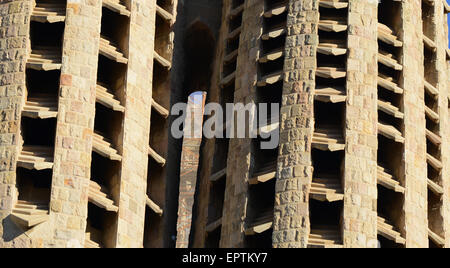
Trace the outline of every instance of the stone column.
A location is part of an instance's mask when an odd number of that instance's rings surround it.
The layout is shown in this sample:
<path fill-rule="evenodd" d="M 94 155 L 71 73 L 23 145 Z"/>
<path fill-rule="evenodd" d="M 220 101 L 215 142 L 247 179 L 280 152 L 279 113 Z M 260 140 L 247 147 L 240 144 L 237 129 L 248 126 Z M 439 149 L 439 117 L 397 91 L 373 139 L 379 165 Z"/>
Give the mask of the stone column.
<path fill-rule="evenodd" d="M 200 156 L 199 152 L 202 143 L 203 119 L 204 107 L 206 99 L 207 93 L 203 92 L 202 94 L 189 96 L 186 111 L 187 115 L 184 122 L 184 132 L 180 170 L 180 180 L 178 204 L 177 235 L 176 248 L 188 248 L 194 217 L 193 213 L 196 191 L 199 180 L 198 172 Z"/>
<path fill-rule="evenodd" d="M 248 191 L 248 184 L 251 156 L 251 139 L 247 138 L 245 139 L 230 139 L 227 170 L 227 178 L 223 214 L 222 229 L 220 247 L 244 247 L 244 235 L 245 221 L 247 213 Z M 257 75 L 257 62 L 259 47 L 259 39 L 261 35 L 262 23 L 261 17 L 264 10 L 264 1 L 258 0 L 247 0 L 245 4 L 242 21 L 243 21 L 240 39 L 239 53 L 237 63 L 235 90 L 234 102 L 245 104 L 255 102 Z"/>
<path fill-rule="evenodd" d="M 277 248 L 286 247 L 307 247 L 308 237 L 310 231 L 309 214 L 309 193 L 313 172 L 311 157 L 311 149 L 314 124 L 313 110 L 314 104 L 315 73 L 316 63 L 316 54 L 318 42 L 318 1 L 308 0 L 290 0 L 288 8 L 287 31 L 286 48 L 285 46 L 284 80 L 281 111 L 280 116 L 280 148 L 278 161 L 273 230 L 273 247 Z"/>
<path fill-rule="evenodd" d="M 29 32 L 30 16 L 32 8 L 32 0 L 17 0 L 15 1 L 3 1 L 0 4 L 0 14 L 2 23 L 0 29 L 0 53 L 2 61 L 0 65 L 0 222 L 0 248 L 5 247 L 22 247 L 31 246 L 31 240 L 23 234 L 18 237 L 14 235 L 21 232 L 8 217 L 17 198 L 16 179 L 16 170 L 17 160 L 20 149 L 20 140 L 19 136 L 22 105 L 24 100 L 23 98 L 25 91 L 25 69 L 27 57 L 29 50 Z"/>
<path fill-rule="evenodd" d="M 403 66 L 403 75 L 400 87 L 404 89 L 403 105 L 404 111 L 404 118 L 405 150 L 403 158 L 404 164 L 405 196 L 404 210 L 405 220 L 403 230 L 406 234 L 406 247 L 428 247 L 428 241 L 427 198 L 427 175 L 426 152 L 424 96 L 424 58 L 423 54 L 424 48 L 422 41 L 422 28 L 418 22 L 422 22 L 421 15 L 421 0 L 402 1 L 402 15 L 403 24 L 400 34 L 400 38 L 403 42 L 403 58 L 401 59 Z"/>
<path fill-rule="evenodd" d="M 88 192 L 90 177 L 90 171 L 95 108 L 95 95 L 101 19 L 101 10 L 102 4 L 100 0 L 68 0 L 67 5 L 61 74 L 54 162 L 50 208 L 50 229 L 45 232 L 53 232 L 53 236 L 45 246 L 65 247 L 70 246 L 83 246 L 85 234 L 87 214 Z"/>
<path fill-rule="evenodd" d="M 347 84 L 346 129 L 345 135 L 346 139 L 344 185 L 343 239 L 344 247 L 376 247 L 377 229 L 377 151 L 378 147 L 377 136 L 377 54 L 378 47 L 377 40 L 377 1 L 369 1 L 349 0 L 348 39 Z"/>
<path fill-rule="evenodd" d="M 204 144 L 201 151 L 202 157 L 200 164 L 201 169 L 200 171 L 198 193 L 197 218 L 193 224 L 193 229 L 195 232 L 192 247 L 197 248 L 204 248 L 206 243 L 207 236 L 206 227 L 209 223 L 208 221 L 209 213 L 209 203 L 212 198 L 211 187 L 213 184 L 210 179 L 213 174 L 213 166 L 215 162 L 216 147 L 216 138 L 202 140 Z M 207 97 L 208 103 L 220 103 L 221 99 L 221 93 L 222 89 L 220 85 L 221 74 L 223 63 L 223 59 L 226 55 L 226 44 L 225 40 L 229 25 L 226 23 L 221 23 L 215 50 L 213 68 L 211 79 L 211 85 Z M 230 6 L 226 1 L 223 1 L 221 12 L 221 22 L 225 21 L 228 17 Z"/>
<path fill-rule="evenodd" d="M 439 92 L 439 111 L 442 141 L 441 148 L 441 159 L 443 167 L 441 174 L 444 191 L 443 198 L 443 206 L 441 211 L 444 222 L 443 224 L 445 244 L 447 248 L 450 247 L 450 120 L 449 101 L 450 97 L 449 92 L 449 72 L 447 65 L 449 60 L 446 54 L 446 50 L 449 49 L 448 42 L 448 29 L 447 20 L 448 16 L 444 12 L 444 5 L 437 2 L 435 5 L 435 13 L 436 31 L 437 59 L 438 83 L 437 88 Z"/>
<path fill-rule="evenodd" d="M 132 0 L 130 22 L 128 46 L 129 56 L 124 98 L 125 102 L 125 110 L 123 127 L 120 187 L 119 209 L 116 247 L 143 247 L 144 228 L 146 201 L 148 162 L 148 146 L 149 142 L 153 71 L 153 59 L 156 12 L 156 1 L 146 1 Z"/>

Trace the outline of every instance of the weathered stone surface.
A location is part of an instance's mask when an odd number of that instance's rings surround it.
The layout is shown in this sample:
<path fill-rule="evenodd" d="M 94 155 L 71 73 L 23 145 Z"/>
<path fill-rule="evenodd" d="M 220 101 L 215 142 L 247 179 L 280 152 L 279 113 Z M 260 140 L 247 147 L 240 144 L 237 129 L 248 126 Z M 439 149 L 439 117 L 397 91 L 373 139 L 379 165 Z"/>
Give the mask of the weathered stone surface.
<path fill-rule="evenodd" d="M 174 46 L 173 26 L 177 18 L 178 1 L 171 1 L 165 13 L 156 6 L 157 1 L 126 0 L 120 12 L 126 26 L 117 34 L 122 51 L 122 76 L 115 81 L 116 97 L 125 112 L 110 122 L 113 134 L 112 143 L 121 161 L 104 168 L 112 171 L 108 196 L 119 211 L 104 211 L 106 224 L 100 228 L 104 235 L 101 247 L 160 247 L 170 245 L 182 247 L 205 247 L 210 234 L 206 225 L 214 223 L 220 232 L 216 239 L 221 247 L 271 246 L 281 248 L 311 246 L 314 192 L 313 178 L 317 173 L 317 160 L 313 163 L 315 150 L 314 141 L 317 128 L 315 96 L 319 79 L 345 74 L 345 99 L 339 104 L 343 110 L 342 139 L 340 174 L 342 196 L 339 218 L 335 223 L 340 240 L 336 247 L 377 247 L 381 241 L 379 216 L 386 210 L 382 187 L 377 166 L 382 162 L 390 161 L 391 171 L 400 186 L 388 213 L 394 216 L 393 224 L 398 234 L 398 242 L 406 247 L 429 247 L 432 241 L 441 239 L 446 247 L 450 247 L 450 164 L 449 71 L 448 28 L 443 1 L 382 1 L 395 3 L 394 33 L 386 37 L 388 30 L 379 33 L 379 0 L 348 0 L 348 6 L 339 11 L 346 18 L 335 27 L 323 25 L 323 15 L 332 10 L 315 0 L 288 0 L 286 6 L 286 27 L 280 30 L 287 35 L 281 51 L 282 71 L 278 75 L 259 83 L 264 69 L 259 61 L 264 55 L 262 40 L 276 35 L 266 35 L 264 17 L 277 16 L 267 10 L 267 0 L 223 0 L 222 25 L 217 39 L 208 102 L 219 102 L 224 90 L 231 90 L 232 101 L 236 103 L 258 103 L 264 94 L 262 85 L 281 79 L 282 89 L 280 102 L 279 143 L 276 173 L 265 185 L 273 185 L 273 214 L 265 218 L 273 224 L 260 236 L 250 236 L 248 230 L 255 216 L 252 179 L 258 154 L 252 139 L 230 139 L 228 147 L 228 158 L 220 164 L 224 185 L 223 213 L 219 214 L 209 208 L 214 199 L 211 180 L 218 151 L 214 140 L 205 141 L 202 150 L 192 158 L 200 167 L 200 177 L 189 176 L 188 182 L 198 179 L 199 187 L 190 187 L 185 208 L 180 201 L 179 209 L 186 209 L 189 215 L 180 214 L 180 237 L 169 237 L 176 229 L 176 210 L 167 191 L 177 178 L 169 177 L 166 166 L 156 167 L 149 155 L 149 145 L 164 158 L 170 157 L 174 144 L 169 143 L 169 119 L 153 118 L 152 99 L 168 110 L 172 95 L 180 94 L 171 83 L 178 74 L 171 71 Z M 58 110 L 52 162 L 48 220 L 25 231 L 11 216 L 20 196 L 26 195 L 17 172 L 23 145 L 23 111 L 28 92 L 27 62 L 31 53 L 33 0 L 13 0 L 0 2 L 0 247 L 73 247 L 96 246 L 96 233 L 87 234 L 89 200 L 93 149 L 99 51 L 102 16 L 108 12 L 117 12 L 98 0 L 66 0 L 64 28 L 58 86 Z M 323 70 L 319 45 L 327 34 L 321 35 L 318 29 L 343 30 L 345 55 L 341 55 L 343 70 Z M 383 117 L 379 109 L 380 87 L 386 86 L 397 91 L 392 104 L 399 109 L 395 120 L 399 137 L 395 142 L 387 143 L 379 122 Z M 380 83 L 380 76 L 389 56 L 382 55 L 379 37 L 396 47 L 397 87 L 387 78 Z M 426 142 L 430 137 L 426 114 L 436 122 L 431 137 L 440 144 L 435 148 Z M 235 75 L 224 77 L 224 61 L 232 61 L 236 57 Z M 150 197 L 163 211 L 162 216 L 145 206 Z M 189 232 L 182 233 L 186 218 L 192 226 L 193 245 L 189 245 Z M 434 185 L 429 183 L 430 169 L 442 166 L 434 176 Z M 228 51 L 227 43 L 235 45 L 236 51 Z M 236 33 L 238 42 L 226 41 Z M 383 147 L 390 146 L 387 158 Z M 187 186 L 182 179 L 181 192 Z M 336 204 L 326 201 L 324 207 Z M 199 150 L 198 140 L 193 149 Z"/>

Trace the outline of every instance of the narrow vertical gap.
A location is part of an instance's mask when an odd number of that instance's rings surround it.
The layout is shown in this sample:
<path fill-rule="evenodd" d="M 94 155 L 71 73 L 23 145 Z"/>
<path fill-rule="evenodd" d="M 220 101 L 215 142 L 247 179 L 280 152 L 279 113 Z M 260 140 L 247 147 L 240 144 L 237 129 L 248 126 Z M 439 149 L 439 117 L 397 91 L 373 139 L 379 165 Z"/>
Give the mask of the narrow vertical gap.
<path fill-rule="evenodd" d="M 336 247 L 343 247 L 342 233 L 343 227 L 342 223 L 343 199 L 343 176 L 345 141 L 344 136 L 346 109 L 345 102 L 347 93 L 346 86 L 347 50 L 348 7 L 339 8 L 319 5 L 319 22 L 318 33 L 319 43 L 317 48 L 314 105 L 314 131 L 312 141 L 312 163 L 314 172 L 312 177 L 309 200 L 310 232 L 307 246 L 311 248 Z M 336 25 L 330 28 L 329 25 Z"/>
<path fill-rule="evenodd" d="M 259 114 L 259 117 L 264 116 L 267 120 L 263 126 L 258 118 L 257 124 L 258 130 L 258 136 L 252 140 L 251 149 L 250 177 L 249 182 L 249 197 L 247 207 L 245 238 L 244 244 L 249 248 L 260 247 L 272 248 L 272 238 L 274 210 L 276 171 L 279 148 L 279 146 L 272 149 L 262 149 L 262 143 L 270 140 L 263 137 L 273 131 L 279 131 L 279 117 L 274 117 L 279 111 L 272 111 L 271 104 L 277 104 L 281 107 L 281 102 L 283 86 L 282 74 L 284 67 L 284 51 L 286 39 L 287 15 L 287 10 L 288 6 L 286 1 L 273 1 L 265 0 L 264 5 L 264 14 L 261 21 L 262 35 L 259 41 L 259 57 L 257 65 L 258 79 L 256 91 L 256 103 L 258 108 L 260 104 L 265 104 L 268 109 L 266 115 Z M 282 12 L 272 12 L 276 7 L 281 7 Z M 271 34 L 276 30 L 278 34 Z"/>
<path fill-rule="evenodd" d="M 151 113 L 149 149 L 155 153 L 149 155 L 148 164 L 147 189 L 147 197 L 163 209 L 165 213 L 170 209 L 166 200 L 171 199 L 176 199 L 175 195 L 171 196 L 167 196 L 168 189 L 166 183 L 166 169 L 169 121 L 167 120 L 170 103 L 170 84 L 172 63 L 173 45 L 173 31 L 172 33 L 173 22 L 174 2 L 169 0 L 157 0 L 157 5 L 155 25 L 154 57 L 152 87 L 152 109 Z M 144 237 L 144 247 L 149 248 L 158 247 L 162 247 L 165 242 L 160 234 L 166 234 L 164 219 L 168 217 L 167 215 L 159 215 L 147 206 L 145 214 Z M 167 115 L 157 111 L 156 106 L 159 106 L 167 112 Z M 160 7 L 167 14 L 157 11 Z M 166 240 L 172 241 L 172 237 Z"/>
<path fill-rule="evenodd" d="M 249 187 L 246 222 L 248 228 L 246 231 L 245 247 L 250 248 L 272 248 L 272 232 L 271 223 L 273 220 L 275 193 L 275 181 L 273 178 L 272 180 Z M 267 224 L 267 228 L 263 226 Z"/>
<path fill-rule="evenodd" d="M 94 248 L 102 247 L 109 248 L 115 247 L 117 243 L 118 213 L 118 207 L 120 196 L 122 147 L 125 94 L 125 86 L 128 58 L 128 41 L 130 18 L 125 5 L 130 3 L 119 2 L 116 7 L 120 7 L 121 13 L 103 6 L 102 10 L 97 75 L 96 98 L 94 125 L 93 146 L 88 197 L 88 210 L 85 243 L 85 247 Z"/>
<path fill-rule="evenodd" d="M 403 44 L 399 39 L 399 35 L 402 29 L 401 3 L 390 0 L 382 0 L 378 7 L 378 107 L 378 148 L 377 157 L 378 171 L 377 226 L 379 247 L 403 247 L 406 242 L 404 238 L 405 232 L 404 224 L 405 220 L 404 209 L 405 196 L 403 191 L 405 186 L 403 153 L 405 149 L 403 102 L 404 102 L 402 85 L 403 79 L 403 67 L 401 62 L 403 50 Z"/>
<path fill-rule="evenodd" d="M 226 138 L 226 128 L 223 127 L 223 138 L 216 137 L 215 140 L 213 162 L 211 170 L 211 175 L 209 185 L 209 192 L 206 232 L 205 247 L 210 248 L 220 248 L 220 242 L 222 223 L 222 219 L 224 204 L 226 185 L 226 176 L 227 162 L 229 147 L 229 138 Z M 225 108 L 227 103 L 234 103 L 234 84 L 220 90 L 220 103 L 221 107 Z M 225 117 L 222 123 L 225 127 L 226 123 Z"/>
<path fill-rule="evenodd" d="M 427 155 L 428 203 L 428 214 L 429 248 L 444 246 L 444 231 L 443 206 L 443 192 L 442 170 L 440 166 L 442 162 L 441 143 L 441 127 L 439 109 L 439 103 L 440 93 L 437 88 L 439 79 L 439 72 L 437 68 L 437 47 L 433 44 L 436 34 L 435 13 L 434 15 L 435 7 L 426 1 L 422 1 L 422 17 L 424 40 L 424 67 L 425 93 L 424 97 L 425 101 L 425 113 L 427 137 L 426 151 Z"/>
<path fill-rule="evenodd" d="M 215 126 L 223 131 L 223 138 L 215 137 L 214 153 L 209 184 L 208 203 L 207 221 L 205 239 L 205 246 L 217 248 L 220 247 L 220 243 L 222 226 L 222 219 L 226 187 L 227 168 L 227 164 L 230 140 L 227 136 L 228 121 L 224 118 L 221 126 Z M 241 28 L 242 26 L 245 0 L 232 0 L 227 10 L 226 21 L 224 22 L 227 26 L 227 30 L 224 34 L 225 43 L 220 63 L 221 77 L 219 92 L 219 102 L 224 112 L 227 104 L 228 103 L 234 103 L 235 82 L 237 67 L 237 63 Z"/>

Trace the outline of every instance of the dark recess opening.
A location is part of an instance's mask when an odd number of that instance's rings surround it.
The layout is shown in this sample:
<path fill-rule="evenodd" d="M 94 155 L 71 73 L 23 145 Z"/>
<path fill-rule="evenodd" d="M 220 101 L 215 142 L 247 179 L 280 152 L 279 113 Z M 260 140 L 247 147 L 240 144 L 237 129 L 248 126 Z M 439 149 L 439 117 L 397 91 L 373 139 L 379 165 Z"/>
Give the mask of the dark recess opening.
<path fill-rule="evenodd" d="M 62 49 L 62 45 L 65 23 L 43 23 L 31 21 L 30 24 L 30 32 L 31 48 L 36 49 L 42 47 L 53 47 L 58 50 Z"/>
<path fill-rule="evenodd" d="M 278 115 L 280 114 L 281 105 L 282 97 L 282 90 L 283 84 L 281 81 L 274 84 L 263 87 L 257 88 L 256 95 L 256 100 L 258 107 L 257 106 L 258 112 L 258 126 L 261 127 L 259 122 L 261 114 L 259 105 L 263 103 L 267 103 L 267 114 L 265 115 L 268 123 L 272 123 L 274 120 L 279 122 L 279 116 L 276 119 L 275 112 L 276 111 L 272 111 L 272 104 L 279 104 Z"/>
<path fill-rule="evenodd" d="M 223 138 L 216 138 L 215 141 L 215 147 L 213 164 L 212 173 L 213 174 L 222 170 L 227 167 L 227 161 L 229 145 L 229 139 Z"/>
<path fill-rule="evenodd" d="M 226 55 L 227 55 L 236 50 L 239 48 L 239 38 L 233 38 L 235 39 L 231 39 L 227 40 L 226 49 Z"/>
<path fill-rule="evenodd" d="M 18 199 L 24 201 L 40 203 L 50 203 L 50 196 L 52 177 L 52 170 L 48 169 L 39 171 L 35 170 L 30 170 L 18 167 L 17 170 L 17 185 L 19 194 Z"/>
<path fill-rule="evenodd" d="M 285 13 L 275 16 L 273 16 L 269 18 L 264 18 L 263 22 L 263 26 L 264 32 L 267 32 L 273 29 L 279 28 L 280 27 L 284 27 L 286 26 L 287 18 L 287 13 L 289 12 L 283 12 Z"/>
<path fill-rule="evenodd" d="M 265 3 L 265 10 L 270 10 L 276 7 L 287 4 L 287 1 L 285 0 L 266 0 Z"/>
<path fill-rule="evenodd" d="M 187 96 L 191 93 L 197 91 L 208 91 L 210 84 L 210 80 L 212 72 L 212 62 L 214 55 L 214 51 L 215 43 L 214 38 L 208 26 L 200 22 L 196 22 L 187 30 L 184 43 L 185 47 L 185 51 L 189 51 L 186 56 L 186 62 L 185 69 L 186 77 L 184 83 L 184 87 L 188 92 Z"/>
<path fill-rule="evenodd" d="M 269 141 L 259 137 L 252 140 L 252 153 L 251 166 L 252 174 L 256 174 L 262 170 L 266 170 L 272 167 L 276 167 L 278 156 L 279 148 L 271 149 L 261 149 L 261 141 Z"/>
<path fill-rule="evenodd" d="M 432 110 L 437 113 L 438 113 L 438 103 L 437 98 L 436 100 L 434 96 L 432 96 L 426 92 L 425 95 L 425 105 Z"/>
<path fill-rule="evenodd" d="M 128 39 L 123 37 L 129 36 L 129 18 L 111 10 L 107 8 L 102 8 L 101 35 L 105 37 L 109 40 L 113 42 L 114 46 L 117 46 L 121 52 L 123 52 L 126 57 L 128 56 Z"/>
<path fill-rule="evenodd" d="M 428 190 L 428 224 L 430 229 L 435 233 L 442 237 L 445 237 L 444 228 L 444 219 L 442 214 L 443 202 L 443 196 L 441 195 L 437 195 L 430 190 Z"/>
<path fill-rule="evenodd" d="M 432 120 L 427 116 L 426 117 L 426 129 L 427 129 L 434 133 L 439 135 L 440 131 L 440 127 L 439 124 Z"/>
<path fill-rule="evenodd" d="M 343 201 L 331 202 L 326 202 L 318 201 L 311 198 L 309 202 L 310 220 L 311 230 L 320 229 L 333 230 L 339 233 L 341 232 L 341 217 L 343 206 Z"/>
<path fill-rule="evenodd" d="M 127 68 L 126 65 L 118 63 L 107 58 L 99 54 L 98 68 L 97 73 L 97 80 L 98 82 L 114 92 L 114 94 L 120 99 L 122 99 L 123 92 L 123 88 L 125 84 L 125 77 Z"/>
<path fill-rule="evenodd" d="M 268 248 L 272 248 L 272 240 L 273 230 L 272 228 L 260 234 L 251 236 L 247 236 L 245 239 L 245 248 L 263 248 L 261 249 Z"/>
<path fill-rule="evenodd" d="M 426 1 L 421 1 L 422 3 L 422 11 L 423 29 L 424 35 L 431 39 L 433 39 L 435 31 L 436 31 L 434 21 L 433 15 L 434 13 L 434 6 L 429 5 Z"/>
<path fill-rule="evenodd" d="M 225 77 L 231 74 L 235 71 L 236 71 L 237 65 L 237 59 L 234 60 L 227 63 L 224 63 L 223 68 L 222 78 L 223 77 Z"/>
<path fill-rule="evenodd" d="M 257 66 L 259 66 L 259 73 L 261 77 L 263 77 L 270 74 L 281 71 L 283 71 L 284 63 L 284 58 L 282 57 L 278 59 L 273 61 L 269 61 L 266 63 L 261 63 Z"/>
<path fill-rule="evenodd" d="M 110 197 L 114 200 L 116 205 L 119 198 L 120 186 L 120 162 L 110 160 L 94 152 L 92 153 L 91 176 L 91 180 L 96 182 L 100 185 L 106 187 L 108 197 Z M 103 192 L 106 189 L 102 189 Z"/>
<path fill-rule="evenodd" d="M 429 240 L 429 248 L 435 249 L 439 248 L 443 248 L 442 247 L 436 244 L 433 240 L 429 239 L 428 242 Z"/>
<path fill-rule="evenodd" d="M 245 0 L 233 0 L 232 5 L 232 9 L 236 8 L 243 4 L 244 4 Z"/>
<path fill-rule="evenodd" d="M 37 97 L 42 96 L 51 97 L 57 100 L 59 89 L 60 71 L 39 71 L 31 69 L 27 69 L 26 72 L 27 87 L 28 97 Z"/>
<path fill-rule="evenodd" d="M 437 86 L 438 78 L 438 74 L 436 62 L 437 60 L 437 56 L 435 52 L 428 50 L 425 46 L 424 53 L 424 69 L 425 71 L 424 75 L 425 81 L 426 81 L 435 87 Z"/>
<path fill-rule="evenodd" d="M 96 109 L 94 127 L 94 131 L 98 133 L 103 137 L 110 140 L 112 143 L 113 147 L 117 149 L 118 143 L 118 138 L 121 132 L 122 125 L 123 113 L 114 111 L 96 102 Z"/>
<path fill-rule="evenodd" d="M 391 91 L 381 87 L 378 87 L 378 99 L 382 101 L 391 103 L 394 106 L 400 108 L 401 112 L 403 107 L 402 102 L 402 96 L 401 94 L 397 94 Z"/>
<path fill-rule="evenodd" d="M 248 227 L 273 220 L 273 216 L 275 195 L 275 180 L 269 180 L 271 181 L 250 186 L 249 188 L 249 192 L 247 212 L 247 220 L 246 224 Z M 245 243 L 248 248 L 272 248 L 272 228 L 262 233 L 251 236 L 246 236 Z"/>
<path fill-rule="evenodd" d="M 395 70 L 391 68 L 379 63 L 378 65 L 378 69 L 381 74 L 388 77 L 392 77 L 394 83 L 399 84 L 399 77 L 400 79 L 401 72 Z"/>
<path fill-rule="evenodd" d="M 378 158 L 377 163 L 381 166 L 388 169 L 392 174 L 396 178 L 400 180 L 403 178 L 403 174 L 401 173 L 401 169 L 399 169 L 403 164 L 402 156 L 403 148 L 403 144 L 396 142 L 381 135 L 378 135 Z"/>
<path fill-rule="evenodd" d="M 170 37 L 171 27 L 168 22 L 161 17 L 156 15 L 156 19 L 155 40 L 155 51 L 160 55 L 167 59 L 168 58 L 170 57 L 169 52 L 168 48 L 167 50 L 167 45 L 170 41 Z"/>
<path fill-rule="evenodd" d="M 231 18 L 229 22 L 229 32 L 232 32 L 238 28 L 242 25 L 242 12 L 237 15 Z"/>
<path fill-rule="evenodd" d="M 221 227 L 218 228 L 212 232 L 206 234 L 205 247 L 206 248 L 219 248 L 220 246 L 221 231 Z"/>
<path fill-rule="evenodd" d="M 209 198 L 208 220 L 208 224 L 213 222 L 221 218 L 222 216 L 224 202 L 225 192 L 226 181 L 225 179 L 221 179 L 211 184 Z"/>
<path fill-rule="evenodd" d="M 265 40 L 261 40 L 261 48 L 262 52 L 261 55 L 264 55 L 275 51 L 280 49 L 282 50 L 285 48 L 284 47 L 286 36 L 285 34 L 282 35 L 278 37 Z"/>
<path fill-rule="evenodd" d="M 334 56 L 332 55 L 326 55 L 318 53 L 317 56 L 317 67 L 331 67 L 346 68 L 346 65 L 347 55 Z"/>
<path fill-rule="evenodd" d="M 340 182 L 341 174 L 341 170 L 343 163 L 344 158 L 344 154 L 342 151 L 334 152 L 325 151 L 314 149 L 312 151 L 312 160 L 314 168 L 313 178 L 320 178 L 324 175 L 327 179 L 330 178 L 336 178 Z"/>
<path fill-rule="evenodd" d="M 330 79 L 318 77 L 316 77 L 316 88 L 327 87 L 334 87 L 332 88 L 338 87 L 345 88 L 346 84 L 346 80 L 345 78 L 339 79 Z"/>
<path fill-rule="evenodd" d="M 399 244 L 395 243 L 395 241 L 388 239 L 380 235 L 378 235 L 377 238 L 379 242 L 379 247 L 382 248 L 403 248 L 401 244 Z"/>
<path fill-rule="evenodd" d="M 384 52 L 386 54 L 392 54 L 392 58 L 393 58 L 399 62 L 401 60 L 401 56 L 402 48 L 400 47 L 395 47 L 391 45 L 386 44 L 386 43 L 379 40 L 378 41 L 379 51 L 382 52 Z"/>
<path fill-rule="evenodd" d="M 346 19 L 348 16 L 348 8 L 337 9 L 333 9 L 320 7 L 319 8 L 320 19 L 328 19 L 333 18 Z"/>
<path fill-rule="evenodd" d="M 402 131 L 403 127 L 403 119 L 399 118 L 397 118 L 380 110 L 378 112 L 378 116 L 379 122 L 387 123 L 388 124 L 395 127 L 397 130 Z"/>
<path fill-rule="evenodd" d="M 378 215 L 386 220 L 388 224 L 392 225 L 397 231 L 403 234 L 401 226 L 402 228 L 404 221 L 403 205 L 404 201 L 404 195 L 400 193 L 397 193 L 378 184 L 377 189 L 378 191 L 377 208 Z M 387 246 L 391 247 L 393 245 L 388 243 L 387 242 Z"/>
<path fill-rule="evenodd" d="M 172 0 L 157 0 L 157 5 L 161 7 L 167 11 L 170 11 L 172 8 L 172 3 L 171 5 Z"/>
<path fill-rule="evenodd" d="M 342 133 L 343 122 L 345 114 L 345 104 L 341 103 L 331 104 L 318 101 L 314 101 L 314 109 L 315 125 L 316 129 L 325 128 L 335 130 L 335 129 L 340 130 L 340 133 Z"/>
<path fill-rule="evenodd" d="M 41 146 L 54 147 L 56 131 L 56 118 L 47 119 L 43 120 L 44 119 L 34 119 L 26 117 L 22 117 L 21 126 L 21 133 L 24 141 L 24 145 L 36 145 Z"/>
<path fill-rule="evenodd" d="M 394 0 L 381 0 L 378 6 L 378 21 L 381 23 L 386 25 L 391 28 L 394 32 L 398 33 L 401 28 L 402 23 L 401 8 L 401 3 L 393 1 Z"/>
<path fill-rule="evenodd" d="M 91 203 L 88 203 L 88 214 L 86 230 L 87 233 L 90 233 L 91 240 L 95 242 L 100 244 L 100 247 L 109 248 L 113 248 L 115 245 L 115 236 L 113 235 L 116 228 L 117 214 L 112 212 L 105 211 L 104 209 L 98 207 Z"/>
<path fill-rule="evenodd" d="M 165 147 L 167 131 L 166 124 L 166 119 L 163 117 L 159 116 L 159 115 L 156 111 L 152 110 L 151 115 L 150 138 L 150 144 L 151 148 L 155 150 L 158 154 L 165 158 L 166 158 L 165 153 Z"/>
<path fill-rule="evenodd" d="M 319 43 L 336 43 L 342 45 L 343 47 L 347 47 L 347 42 L 346 44 L 347 36 L 347 32 L 324 32 L 326 31 L 319 30 Z"/>

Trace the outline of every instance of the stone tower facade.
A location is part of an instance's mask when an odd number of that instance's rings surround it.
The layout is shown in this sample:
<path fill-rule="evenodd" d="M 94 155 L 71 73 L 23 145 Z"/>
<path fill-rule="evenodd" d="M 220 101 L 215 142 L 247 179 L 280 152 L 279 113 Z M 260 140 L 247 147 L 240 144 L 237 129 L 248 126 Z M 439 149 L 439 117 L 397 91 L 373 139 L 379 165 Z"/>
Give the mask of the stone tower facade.
<path fill-rule="evenodd" d="M 161 209 L 157 204 L 165 197 L 154 195 L 150 181 L 162 188 L 168 142 L 165 130 L 170 102 L 169 86 L 173 36 L 172 27 L 175 21 L 177 1 L 61 0 L 51 1 L 14 0 L 1 2 L 2 33 L 2 88 L 1 175 L 1 235 L 0 246 L 8 247 L 141 247 L 148 242 L 149 228 L 156 230 L 162 228 Z M 152 121 L 159 126 L 151 126 Z"/>
<path fill-rule="evenodd" d="M 168 112 L 175 103 L 186 102 L 193 91 L 203 91 L 207 103 L 256 103 L 279 103 L 279 118 L 270 118 L 268 125 L 258 125 L 258 137 L 239 139 L 221 138 L 203 139 L 200 147 L 193 208 L 185 218 L 191 220 L 183 236 L 183 245 L 193 247 L 450 247 L 450 74 L 447 16 L 450 7 L 445 0 L 262 0 L 96 0 L 3 0 L 0 6 L 0 247 L 175 247 L 183 140 L 170 136 L 171 123 L 177 118 Z M 271 150 L 260 149 L 264 134 L 279 132 L 279 146 Z M 218 128 L 226 133 L 229 121 Z"/>

